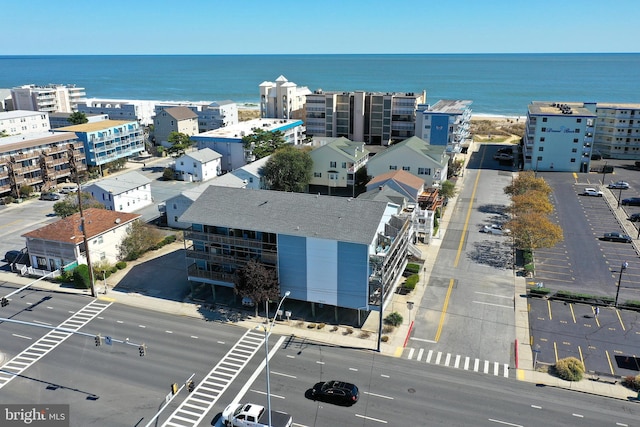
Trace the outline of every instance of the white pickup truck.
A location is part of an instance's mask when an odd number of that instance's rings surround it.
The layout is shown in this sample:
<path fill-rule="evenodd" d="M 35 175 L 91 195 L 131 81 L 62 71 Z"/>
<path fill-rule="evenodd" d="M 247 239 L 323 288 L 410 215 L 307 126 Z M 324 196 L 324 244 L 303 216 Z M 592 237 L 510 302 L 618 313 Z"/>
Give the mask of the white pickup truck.
<path fill-rule="evenodd" d="M 222 413 L 221 419 L 224 427 L 268 427 L 269 422 L 267 410 L 262 406 L 251 403 L 233 404 L 227 406 Z M 281 412 L 271 411 L 271 427 L 291 427 L 293 421 L 291 415 Z"/>

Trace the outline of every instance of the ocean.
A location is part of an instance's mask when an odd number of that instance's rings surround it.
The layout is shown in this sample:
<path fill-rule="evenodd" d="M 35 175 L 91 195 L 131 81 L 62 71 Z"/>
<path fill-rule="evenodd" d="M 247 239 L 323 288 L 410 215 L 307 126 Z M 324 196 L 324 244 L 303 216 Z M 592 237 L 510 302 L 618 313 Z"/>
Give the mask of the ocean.
<path fill-rule="evenodd" d="M 255 106 L 259 101 L 259 85 L 264 81 L 274 81 L 281 75 L 300 86 L 306 86 L 311 90 L 340 91 L 427 92 L 427 102 L 432 104 L 441 99 L 471 99 L 474 114 L 517 116 L 526 115 L 527 105 L 532 101 L 635 103 L 640 101 L 640 54 L 633 53 L 609 54 L 581 54 L 424 54 L 298 55 L 138 55 L 116 56 L 0 56 L 0 88 L 9 88 L 26 84 L 42 85 L 51 83 L 70 84 L 85 88 L 88 98 L 140 99 L 170 101 L 214 101 L 231 100 L 242 106 Z"/>

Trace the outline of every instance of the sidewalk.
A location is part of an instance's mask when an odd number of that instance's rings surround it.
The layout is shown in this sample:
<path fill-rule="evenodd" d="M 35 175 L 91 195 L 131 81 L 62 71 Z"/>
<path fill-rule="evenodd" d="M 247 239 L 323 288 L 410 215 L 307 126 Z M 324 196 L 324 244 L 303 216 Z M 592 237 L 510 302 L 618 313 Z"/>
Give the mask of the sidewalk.
<path fill-rule="evenodd" d="M 188 300 L 174 301 L 133 292 L 122 291 L 113 289 L 132 267 L 184 247 L 182 242 L 175 242 L 160 249 L 146 254 L 138 260 L 129 263 L 126 269 L 119 271 L 108 278 L 108 289 L 105 295 L 102 281 L 95 281 L 98 299 L 181 316 L 186 316 L 208 320 L 234 323 L 238 326 L 249 329 L 264 324 L 264 317 L 247 316 L 245 312 L 241 318 L 233 317 L 231 321 L 228 316 L 238 312 L 231 310 L 206 310 L 201 304 Z M 514 270 L 514 279 L 516 339 L 516 356 L 515 364 L 517 380 L 626 400 L 634 400 L 637 394 L 619 384 L 613 384 L 585 379 L 576 383 L 568 382 L 533 369 L 533 355 L 529 335 L 528 302 L 526 295 L 526 278 L 517 276 Z M 288 335 L 330 345 L 377 350 L 378 343 L 379 313 L 371 312 L 360 330 L 342 325 L 327 324 L 323 329 L 310 328 L 310 323 L 297 320 L 276 320 L 274 332 L 280 335 Z M 422 253 L 424 263 L 420 281 L 416 289 L 407 295 L 393 294 L 384 311 L 383 318 L 393 311 L 400 312 L 404 323 L 388 334 L 388 341 L 380 343 L 380 353 L 393 357 L 400 357 L 410 332 L 410 322 L 414 317 L 424 293 L 443 238 L 432 238 L 430 244 L 416 244 Z M 33 287 L 58 292 L 82 294 L 90 297 L 90 291 L 64 287 L 58 284 L 41 280 Z M 441 235 L 444 236 L 457 202 L 457 196 L 451 199 L 440 221 Z M 21 277 L 13 273 L 1 271 L 0 280 L 22 286 L 32 283 L 35 279 Z M 477 150 L 477 146 L 471 145 L 467 159 Z M 465 176 L 459 178 L 456 186 L 461 186 L 465 180 Z M 408 305 L 410 301 L 414 303 L 412 311 Z"/>

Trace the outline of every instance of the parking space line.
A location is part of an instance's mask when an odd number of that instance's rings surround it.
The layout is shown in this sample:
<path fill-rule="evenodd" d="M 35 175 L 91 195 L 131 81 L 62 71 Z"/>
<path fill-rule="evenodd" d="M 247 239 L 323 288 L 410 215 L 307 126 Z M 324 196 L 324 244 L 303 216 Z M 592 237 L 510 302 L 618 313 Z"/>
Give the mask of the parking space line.
<path fill-rule="evenodd" d="M 610 369 L 612 375 L 615 375 L 615 372 L 612 363 L 611 358 L 608 351 L 606 349 L 605 352 Z"/>
<path fill-rule="evenodd" d="M 551 304 L 550 300 L 547 300 L 548 310 L 549 316 L 549 320 L 552 320 L 552 317 Z"/>
<path fill-rule="evenodd" d="M 580 346 L 578 344 L 578 350 L 580 357 L 581 363 L 582 361 L 583 366 L 585 366 L 585 364 L 582 351 Z M 586 366 L 585 369 L 586 371 Z"/>
<path fill-rule="evenodd" d="M 559 359 L 558 360 L 558 356 L 557 345 L 555 341 L 553 342 L 555 358 L 556 363 L 557 363 Z"/>
<path fill-rule="evenodd" d="M 576 324 L 576 320 L 574 311 L 573 306 L 573 304 L 569 304 L 570 309 L 572 317 L 574 324 Z"/>
<path fill-rule="evenodd" d="M 623 330 L 624 331 L 626 331 L 626 329 L 624 325 L 623 321 L 620 315 L 620 311 L 616 309 L 615 311 L 620 323 Z"/>
<path fill-rule="evenodd" d="M 597 316 L 595 316 L 595 311 L 592 307 L 592 310 L 594 310 L 594 317 L 597 327 L 600 328 L 601 326 L 599 322 L 599 320 Z"/>

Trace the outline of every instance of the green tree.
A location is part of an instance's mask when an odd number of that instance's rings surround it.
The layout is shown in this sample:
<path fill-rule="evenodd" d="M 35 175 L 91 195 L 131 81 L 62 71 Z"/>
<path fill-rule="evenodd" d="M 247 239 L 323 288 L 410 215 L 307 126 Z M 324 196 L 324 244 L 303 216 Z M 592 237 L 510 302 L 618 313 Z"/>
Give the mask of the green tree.
<path fill-rule="evenodd" d="M 73 125 L 83 124 L 88 122 L 88 119 L 84 113 L 80 112 L 73 112 L 69 117 L 67 120 Z"/>
<path fill-rule="evenodd" d="M 250 152 L 255 156 L 256 160 L 266 157 L 272 154 L 277 150 L 286 144 L 283 133 L 280 131 L 267 131 L 257 128 L 249 135 L 247 135 L 242 138 L 243 146 L 246 151 Z"/>
<path fill-rule="evenodd" d="M 185 153 L 185 151 L 193 145 L 194 141 L 191 140 L 189 136 L 183 133 L 177 132 L 171 132 L 168 137 L 168 142 L 172 144 L 166 151 L 170 155 L 174 157 L 179 157 Z"/>
<path fill-rule="evenodd" d="M 117 247 L 119 259 L 127 261 L 134 260 L 138 258 L 151 248 L 160 242 L 163 238 L 162 234 L 159 230 L 140 221 L 136 221 L 131 224 L 130 230 Z"/>
<path fill-rule="evenodd" d="M 81 264 L 76 267 L 73 271 L 73 283 L 76 288 L 87 289 L 91 287 L 89 275 L 89 267 L 85 264 Z"/>
<path fill-rule="evenodd" d="M 256 304 L 255 308 L 257 317 L 258 308 L 260 303 L 264 303 L 270 300 L 277 300 L 280 296 L 280 289 L 276 272 L 274 268 L 270 268 L 259 262 L 252 259 L 237 271 L 235 281 L 234 292 L 242 297 L 247 297 L 252 299 Z"/>
<path fill-rule="evenodd" d="M 373 178 L 368 175 L 366 167 L 362 167 L 356 171 L 355 176 L 355 189 L 354 194 L 356 197 L 362 193 L 366 192 L 366 184 Z"/>
<path fill-rule="evenodd" d="M 446 199 L 452 198 L 456 193 L 455 184 L 450 181 L 446 180 L 441 183 L 441 187 L 439 190 L 439 194 Z"/>
<path fill-rule="evenodd" d="M 175 178 L 175 171 L 173 168 L 167 167 L 163 170 L 163 174 L 162 176 L 163 180 L 167 181 L 176 179 Z"/>
<path fill-rule="evenodd" d="M 19 190 L 21 195 L 27 197 L 29 197 L 33 192 L 33 187 L 27 184 L 22 184 L 24 185 L 21 185 Z"/>
<path fill-rule="evenodd" d="M 264 177 L 270 189 L 279 191 L 300 192 L 304 192 L 310 182 L 313 164 L 311 157 L 308 152 L 296 148 L 290 145 L 285 145 L 278 150 L 269 158 L 262 171 Z"/>
<path fill-rule="evenodd" d="M 52 209 L 57 216 L 64 218 L 79 212 L 78 197 L 77 193 L 72 193 L 67 195 L 64 199 L 54 204 Z M 94 208 L 103 209 L 106 207 L 99 202 L 88 192 L 81 192 L 82 202 L 83 209 Z"/>

